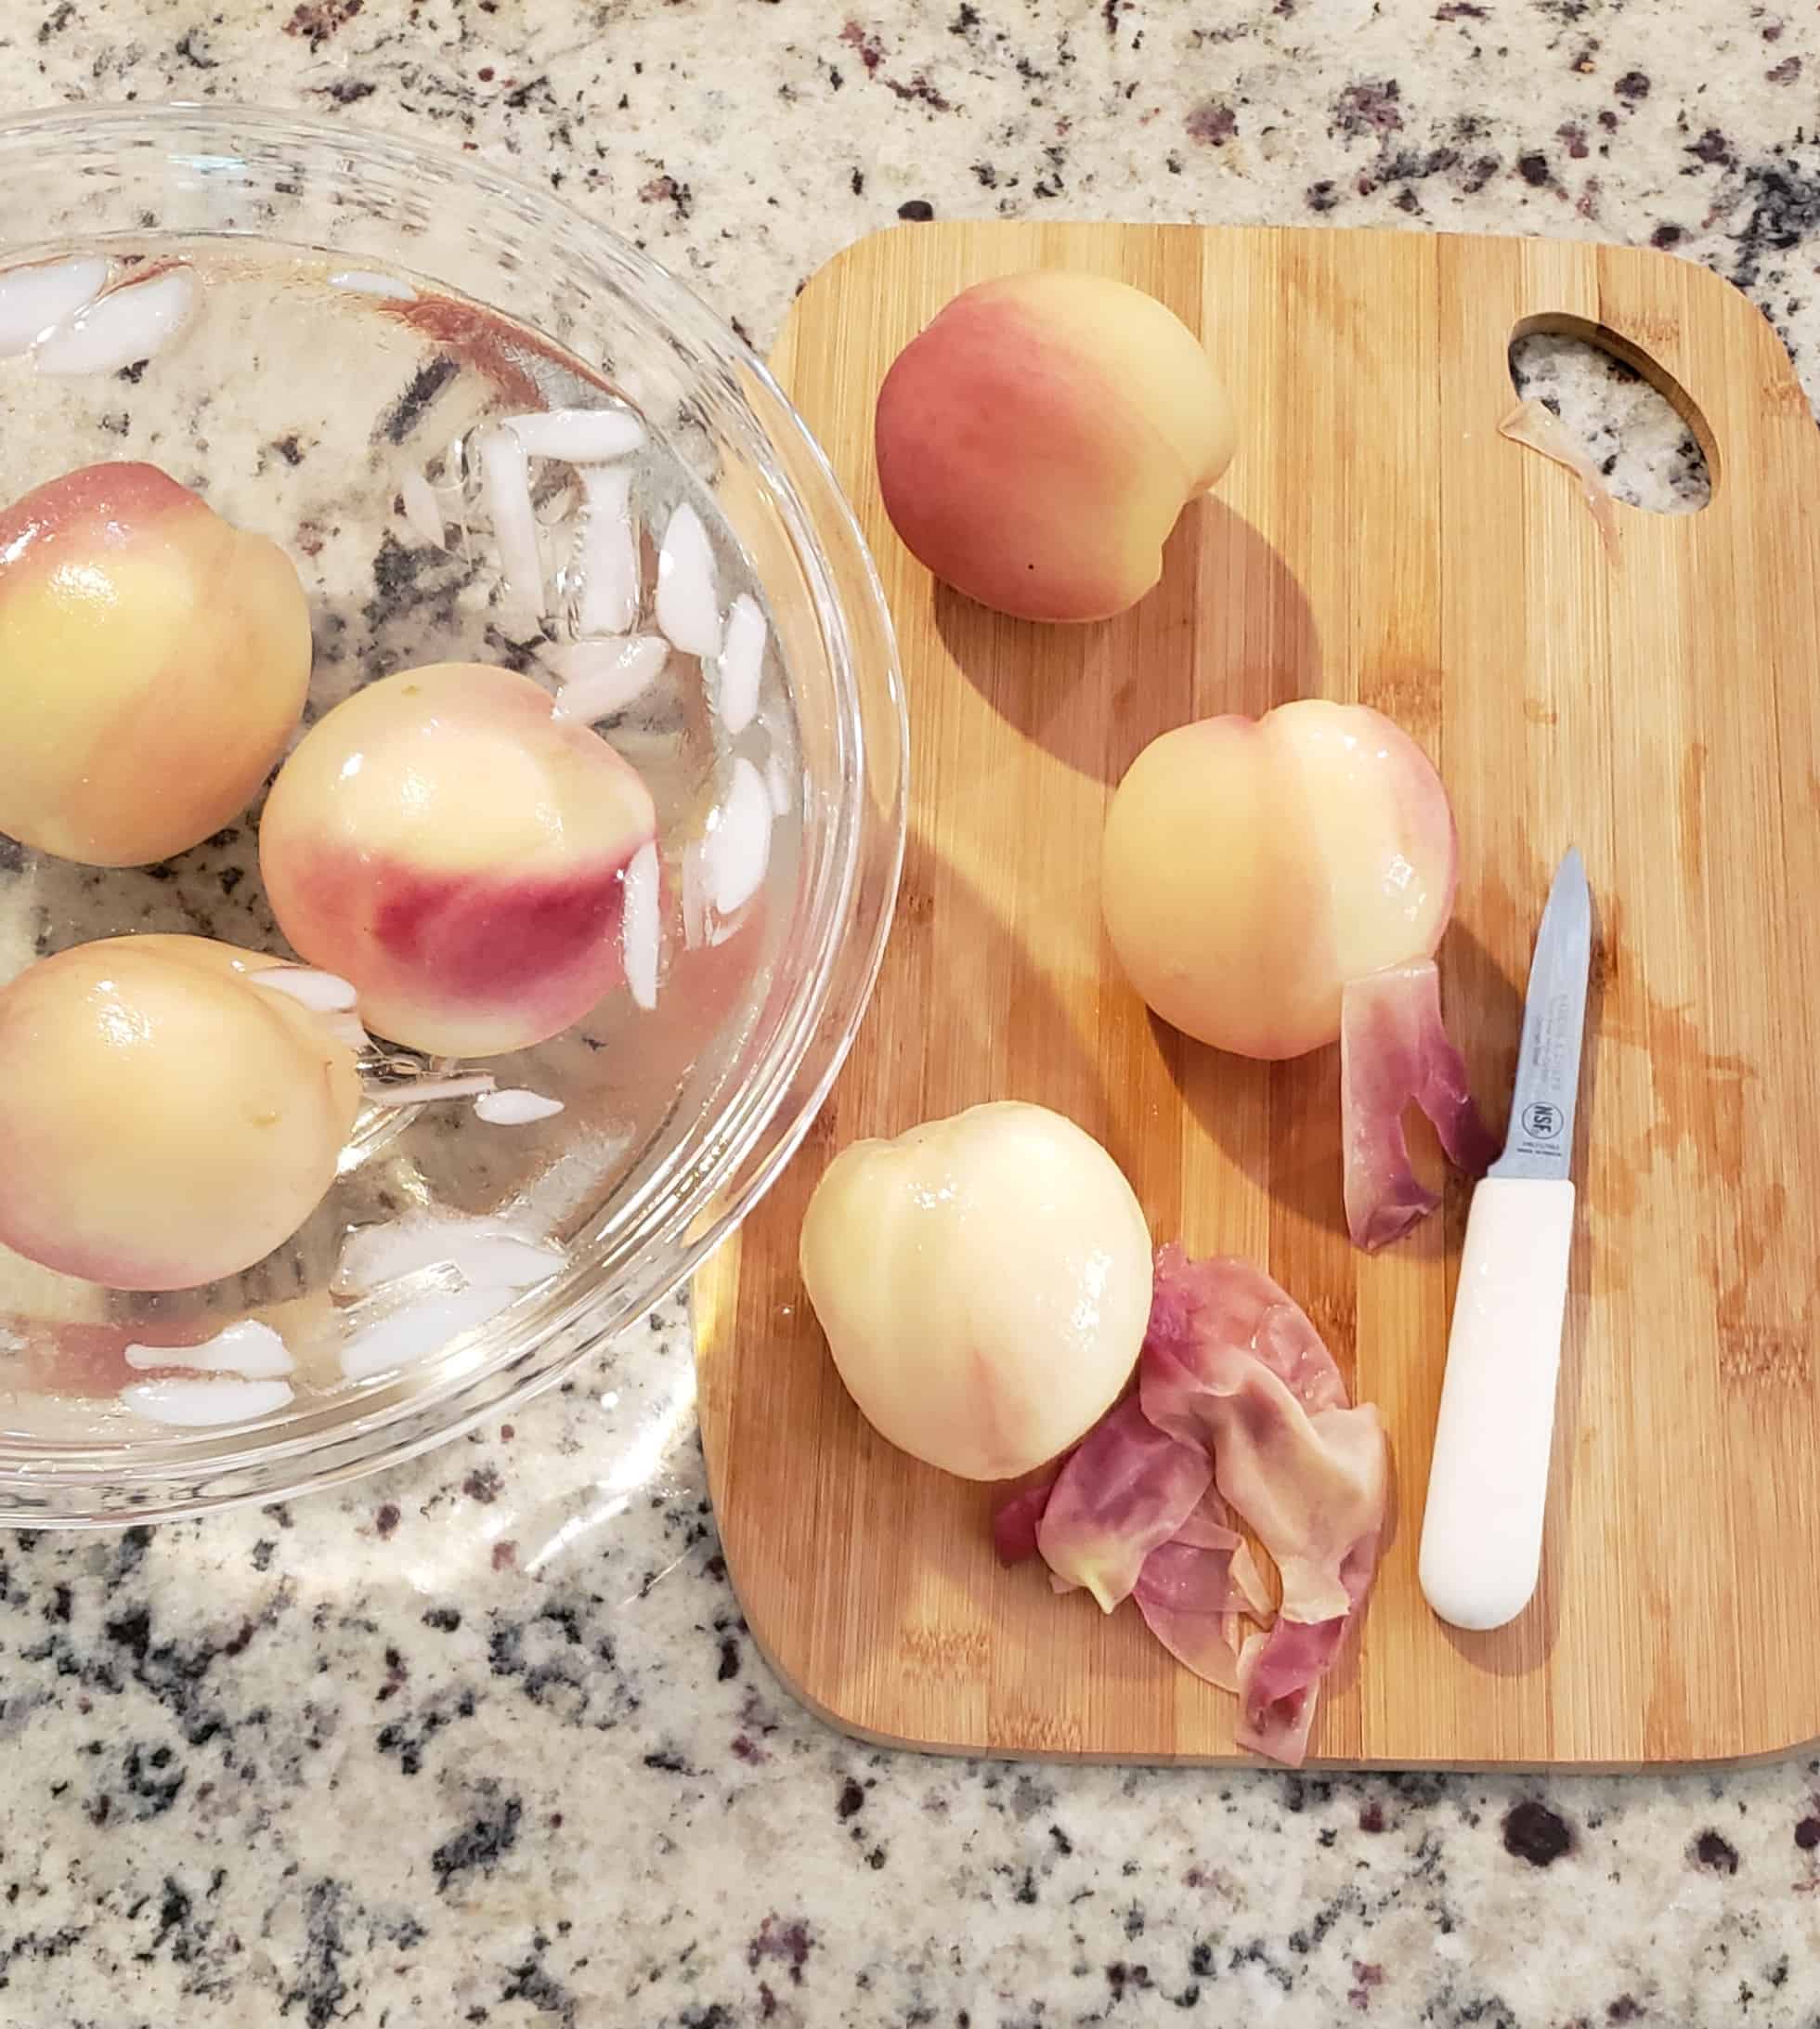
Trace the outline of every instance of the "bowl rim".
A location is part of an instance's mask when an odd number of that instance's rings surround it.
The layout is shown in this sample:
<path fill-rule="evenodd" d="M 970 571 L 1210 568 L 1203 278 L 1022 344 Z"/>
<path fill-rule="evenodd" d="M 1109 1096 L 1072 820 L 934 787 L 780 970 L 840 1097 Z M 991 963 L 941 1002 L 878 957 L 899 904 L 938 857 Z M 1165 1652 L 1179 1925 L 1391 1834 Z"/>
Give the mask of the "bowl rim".
<path fill-rule="evenodd" d="M 838 799 L 850 834 L 838 870 L 840 891 L 823 942 L 831 962 L 806 971 L 779 1026 L 788 1037 L 766 1073 L 767 1097 L 671 1211 L 676 1237 L 652 1236 L 643 1253 L 666 1253 L 667 1267 L 605 1323 L 602 1290 L 577 1291 L 533 1320 L 505 1354 L 428 1392 L 249 1446 L 254 1426 L 66 1447 L 0 1438 L 0 1526 L 114 1528 L 299 1495 L 370 1475 L 446 1444 L 558 1382 L 600 1345 L 640 1321 L 684 1283 L 752 1211 L 801 1145 L 842 1069 L 874 990 L 892 924 L 908 833 L 909 718 L 894 628 L 875 559 L 828 457 L 758 351 L 685 280 L 561 195 L 447 143 L 384 134 L 353 118 L 342 122 L 247 102 L 171 98 L 124 104 L 46 106 L 0 118 L 0 157 L 51 132 L 98 145 L 198 127 L 269 143 L 292 141 L 438 171 L 482 201 L 559 220 L 593 241 L 631 288 L 659 300 L 651 321 L 663 328 L 662 298 L 672 298 L 715 358 L 771 406 L 762 420 L 743 385 L 730 396 L 769 448 L 786 431 L 794 471 L 803 470 L 817 494 L 812 505 L 781 472 L 785 526 L 826 582 L 835 552 L 866 594 L 861 617 L 823 584 L 817 621 L 836 623 L 828 657 L 854 765 Z M 866 836 L 878 785 L 873 761 L 881 724 L 895 748 L 882 839 Z M 870 924 L 860 918 L 861 873 L 869 854 L 878 906 Z M 0 267 L 32 255 L 32 243 L 0 239 Z M 862 669 L 850 634 L 856 617 L 874 639 Z M 678 1189 L 668 1169 L 655 1184 L 660 1200 Z M 825 1018 L 838 986 L 842 1018 L 830 1028 Z M 710 1110 L 717 1124 L 734 1108 L 724 1092 Z M 862 683 L 872 706 L 862 726 Z M 570 1340 L 537 1367 L 553 1341 Z"/>

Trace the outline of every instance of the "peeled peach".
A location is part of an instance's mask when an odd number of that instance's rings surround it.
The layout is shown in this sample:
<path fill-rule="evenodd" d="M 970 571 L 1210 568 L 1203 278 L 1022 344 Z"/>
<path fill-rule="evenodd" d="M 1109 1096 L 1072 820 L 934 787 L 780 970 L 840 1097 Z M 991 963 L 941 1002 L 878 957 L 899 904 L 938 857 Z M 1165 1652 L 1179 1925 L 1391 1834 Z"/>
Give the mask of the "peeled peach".
<path fill-rule="evenodd" d="M 312 657 L 306 598 L 290 559 L 273 542 L 223 521 L 202 499 L 148 463 L 92 464 L 42 486 L 0 514 L 0 831 L 49 854 L 100 866 L 152 863 L 191 847 L 240 816 L 281 753 L 305 705 Z"/>
<path fill-rule="evenodd" d="M 0 1243 L 50 1268 L 118 1289 L 167 1290 L 204 1284 L 248 1268 L 297 1231 L 330 1188 L 361 1099 L 354 1055 L 297 1000 L 252 982 L 274 960 L 192 936 L 137 935 L 88 943 L 35 963 L 0 993 Z"/>
<path fill-rule="evenodd" d="M 812 1193 L 800 1237 L 800 1271 L 837 1369 L 864 1417 L 890 1442 L 923 1462 L 969 1480 L 1016 1477 L 1079 1440 L 1122 1392 L 1138 1355 L 1152 1301 L 1151 1247 L 1146 1218 L 1129 1184 L 1107 1151 L 1072 1120 L 1029 1101 L 996 1101 L 919 1125 L 894 1139 L 853 1142 L 836 1157 Z"/>
<path fill-rule="evenodd" d="M 287 760 L 261 820 L 261 865 L 269 900 L 283 933 L 306 958 L 356 984 L 363 1022 L 375 1033 L 436 1056 L 478 1057 L 531 1047 L 575 1023 L 623 978 L 619 936 L 625 867 L 656 828 L 653 800 L 637 772 L 586 725 L 553 716 L 552 697 L 528 678 L 481 664 L 439 664 L 404 672 L 367 686 L 325 716 Z"/>
<path fill-rule="evenodd" d="M 1450 802 L 1431 761 L 1394 722 L 1370 708 L 1307 698 L 1282 705 L 1255 721 L 1228 714 L 1173 729 L 1147 746 L 1122 780 L 1108 811 L 1102 851 L 1102 910 L 1112 944 L 1132 984 L 1160 1017 L 1200 1041 L 1254 1058 L 1286 1060 L 1337 1038 L 1345 987 L 1384 969 L 1429 956 L 1450 917 L 1457 870 L 1457 838 Z"/>
<path fill-rule="evenodd" d="M 1098 620 L 1130 606 L 1158 582 L 1164 544 L 1187 501 L 1210 488 L 1230 462 L 1235 439 L 1229 403 L 1199 341 L 1162 302 L 1127 284 L 1089 274 L 1039 269 L 977 285 L 953 299 L 895 360 L 879 393 L 875 420 L 876 456 L 884 504 L 904 545 L 939 579 L 983 605 L 1025 618 L 1059 621 Z"/>

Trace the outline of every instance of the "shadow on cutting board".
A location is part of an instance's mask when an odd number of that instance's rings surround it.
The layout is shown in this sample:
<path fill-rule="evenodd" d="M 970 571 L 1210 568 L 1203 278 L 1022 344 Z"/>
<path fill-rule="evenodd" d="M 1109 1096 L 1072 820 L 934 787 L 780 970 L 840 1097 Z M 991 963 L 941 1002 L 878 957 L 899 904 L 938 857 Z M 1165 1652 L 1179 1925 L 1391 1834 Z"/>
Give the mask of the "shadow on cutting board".
<path fill-rule="evenodd" d="M 1143 748 L 1163 733 L 1203 716 L 1230 711 L 1254 716 L 1292 698 L 1319 692 L 1321 661 L 1319 633 L 1307 599 L 1281 556 L 1248 521 L 1217 499 L 1204 498 L 1189 504 L 1164 547 L 1162 579 L 1135 607 L 1108 620 L 1083 625 L 1025 621 L 1000 615 L 938 583 L 933 593 L 934 624 L 956 667 L 995 712 L 1028 739 L 1079 773 L 1114 787 Z"/>

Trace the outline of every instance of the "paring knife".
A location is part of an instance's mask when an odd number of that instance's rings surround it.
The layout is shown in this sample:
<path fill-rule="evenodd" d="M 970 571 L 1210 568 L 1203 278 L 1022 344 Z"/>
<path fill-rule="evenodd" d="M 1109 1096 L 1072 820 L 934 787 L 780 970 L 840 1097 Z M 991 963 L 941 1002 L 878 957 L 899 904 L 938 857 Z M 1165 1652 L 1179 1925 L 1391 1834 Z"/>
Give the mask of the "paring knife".
<path fill-rule="evenodd" d="M 1521 1045 L 1506 1145 L 1472 1199 L 1455 1300 L 1420 1551 L 1419 1578 L 1424 1593 L 1440 1619 L 1464 1630 L 1502 1627 L 1524 1610 L 1538 1582 L 1576 1193 L 1569 1175 L 1591 954 L 1592 903 L 1580 854 L 1570 848 L 1555 873 L 1538 933 L 1523 1015 Z"/>

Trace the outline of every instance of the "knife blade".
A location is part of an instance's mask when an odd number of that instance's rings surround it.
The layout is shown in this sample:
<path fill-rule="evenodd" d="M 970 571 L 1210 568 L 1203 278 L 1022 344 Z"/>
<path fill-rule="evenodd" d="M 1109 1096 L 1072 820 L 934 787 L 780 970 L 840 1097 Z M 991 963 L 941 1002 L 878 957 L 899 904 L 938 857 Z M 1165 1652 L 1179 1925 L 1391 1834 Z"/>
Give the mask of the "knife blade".
<path fill-rule="evenodd" d="M 1592 897 L 1580 854 L 1570 848 L 1556 871 L 1537 935 L 1525 1006 L 1506 1147 L 1474 1193 L 1462 1256 L 1420 1546 L 1419 1580 L 1429 1604 L 1442 1619 L 1465 1630 L 1503 1626 L 1525 1608 L 1538 1582 L 1575 1203 L 1570 1171 L 1591 955 Z"/>

